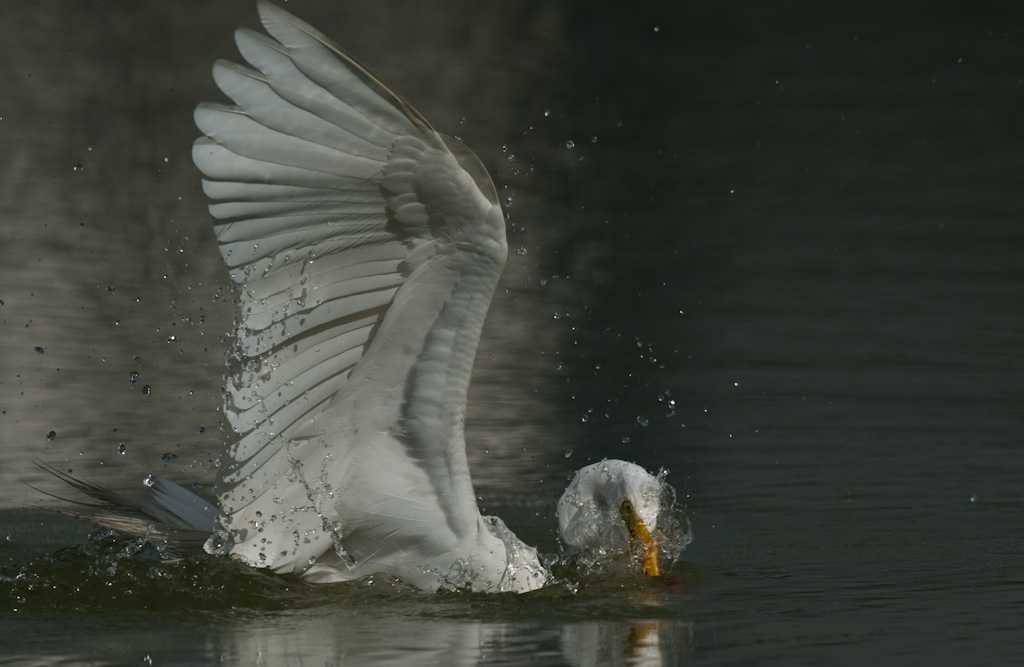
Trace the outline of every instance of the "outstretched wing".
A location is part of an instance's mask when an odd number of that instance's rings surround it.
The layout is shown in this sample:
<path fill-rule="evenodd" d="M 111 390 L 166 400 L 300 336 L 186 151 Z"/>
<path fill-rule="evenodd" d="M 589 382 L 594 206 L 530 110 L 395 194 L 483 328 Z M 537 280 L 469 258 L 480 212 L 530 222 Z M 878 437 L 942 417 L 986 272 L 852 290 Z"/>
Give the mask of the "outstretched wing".
<path fill-rule="evenodd" d="M 435 132 L 426 120 L 368 70 L 322 34 L 282 10 L 261 0 L 257 9 L 270 38 L 242 28 L 236 32 L 237 47 L 251 68 L 219 60 L 214 67 L 215 80 L 235 105 L 199 104 L 194 117 L 204 135 L 194 143 L 193 159 L 202 172 L 221 252 L 240 291 L 241 315 L 225 413 L 240 437 L 219 480 L 223 547 L 253 563 L 284 571 L 302 571 L 329 548 L 351 562 L 375 556 L 406 540 L 427 540 L 435 550 L 452 549 L 480 517 L 470 484 L 462 427 L 470 372 L 486 310 L 507 255 L 504 224 L 492 182 L 477 158 L 460 144 Z"/>

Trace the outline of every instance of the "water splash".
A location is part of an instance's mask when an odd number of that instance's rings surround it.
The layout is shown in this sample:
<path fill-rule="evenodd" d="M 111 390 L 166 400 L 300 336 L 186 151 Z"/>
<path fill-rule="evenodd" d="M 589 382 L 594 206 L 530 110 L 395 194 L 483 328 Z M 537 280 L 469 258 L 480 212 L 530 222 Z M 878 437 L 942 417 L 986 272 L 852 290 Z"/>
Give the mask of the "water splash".
<path fill-rule="evenodd" d="M 601 538 L 593 541 L 600 546 L 579 549 L 562 545 L 560 553 L 549 560 L 548 565 L 558 581 L 570 582 L 589 577 L 602 577 L 619 574 L 642 574 L 644 570 L 639 553 L 630 549 L 629 536 L 625 526 L 609 521 L 601 515 L 608 509 L 597 505 L 591 506 L 584 503 L 581 507 L 582 523 L 601 527 Z M 693 532 L 689 521 L 682 509 L 677 506 L 677 495 L 675 490 L 666 480 L 669 471 L 663 469 L 655 476 L 656 484 L 644 492 L 647 500 L 658 507 L 657 518 L 652 534 L 658 545 L 660 567 L 662 574 L 669 573 L 680 559 L 684 550 L 693 540 Z M 634 498 L 641 505 L 645 499 Z"/>
<path fill-rule="evenodd" d="M 249 568 L 231 559 L 205 555 L 199 550 L 185 558 L 168 559 L 173 555 L 143 539 L 126 537 L 113 531 L 101 529 L 92 533 L 85 545 L 61 549 L 51 554 L 32 557 L 20 562 L 10 557 L 0 568 L 0 609 L 16 612 L 157 609 L 205 610 L 228 611 L 239 608 L 274 609 L 302 608 L 322 604 L 335 592 Z"/>

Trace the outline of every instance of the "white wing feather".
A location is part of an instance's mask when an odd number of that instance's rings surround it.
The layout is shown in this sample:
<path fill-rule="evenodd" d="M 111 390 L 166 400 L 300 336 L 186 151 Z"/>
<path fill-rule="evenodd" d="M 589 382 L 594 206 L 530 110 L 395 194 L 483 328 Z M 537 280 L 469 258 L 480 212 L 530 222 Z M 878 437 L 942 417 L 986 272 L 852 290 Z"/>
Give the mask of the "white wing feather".
<path fill-rule="evenodd" d="M 473 153 L 438 133 L 400 97 L 318 31 L 262 1 L 258 12 L 272 39 L 241 28 L 235 35 L 239 51 L 252 68 L 219 61 L 214 67 L 215 80 L 235 105 L 201 104 L 194 117 L 204 136 L 195 142 L 193 155 L 202 172 L 223 256 L 240 290 L 242 314 L 237 333 L 238 366 L 229 379 L 225 413 L 240 437 L 221 476 L 221 538 L 225 549 L 252 563 L 284 571 L 305 571 L 315 563 L 359 571 L 399 570 L 403 551 L 415 549 L 428 567 L 431 554 L 465 553 L 481 526 L 465 455 L 463 417 L 471 367 L 484 317 L 507 254 L 503 219 L 491 181 Z"/>

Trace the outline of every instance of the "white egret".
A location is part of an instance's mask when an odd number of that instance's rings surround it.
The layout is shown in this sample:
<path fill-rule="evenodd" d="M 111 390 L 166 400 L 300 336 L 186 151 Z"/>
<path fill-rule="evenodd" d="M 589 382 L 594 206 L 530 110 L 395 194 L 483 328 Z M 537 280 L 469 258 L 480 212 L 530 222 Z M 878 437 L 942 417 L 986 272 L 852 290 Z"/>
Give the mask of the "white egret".
<path fill-rule="evenodd" d="M 199 104 L 194 119 L 204 135 L 194 143 L 193 158 L 201 172 L 222 254 L 239 289 L 242 315 L 236 332 L 238 365 L 229 379 L 225 413 L 240 438 L 229 450 L 219 481 L 218 508 L 168 480 L 150 479 L 150 497 L 135 506 L 136 518 L 117 517 L 107 510 L 91 520 L 130 532 L 179 540 L 203 538 L 207 552 L 231 555 L 251 565 L 329 583 L 385 572 L 429 591 L 447 587 L 523 592 L 542 587 L 551 577 L 533 548 L 521 542 L 498 518 L 481 516 L 469 474 L 463 427 L 470 372 L 487 310 L 507 256 L 504 219 L 493 183 L 479 159 L 458 141 L 436 132 L 416 110 L 365 67 L 317 30 L 263 0 L 257 9 L 269 37 L 244 28 L 235 31 L 236 44 L 249 67 L 219 60 L 212 69 L 218 86 L 235 104 Z M 578 549 L 634 550 L 648 574 L 658 574 L 658 524 L 666 483 L 633 464 L 608 459 L 580 470 L 558 505 L 562 540 Z M 129 504 L 120 496 L 69 478 L 109 510 Z"/>

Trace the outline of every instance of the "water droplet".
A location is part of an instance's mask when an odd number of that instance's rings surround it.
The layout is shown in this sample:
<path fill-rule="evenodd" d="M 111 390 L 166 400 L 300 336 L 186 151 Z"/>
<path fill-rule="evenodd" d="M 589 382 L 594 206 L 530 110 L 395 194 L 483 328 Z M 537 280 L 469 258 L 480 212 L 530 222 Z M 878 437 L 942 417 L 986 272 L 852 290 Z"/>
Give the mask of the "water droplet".
<path fill-rule="evenodd" d="M 39 354 L 43 354 L 45 353 L 45 349 L 41 346 L 37 346 L 33 349 Z"/>
<path fill-rule="evenodd" d="M 127 454 L 126 453 L 127 448 L 125 442 L 120 442 L 118 445 L 118 454 L 123 455 Z"/>
<path fill-rule="evenodd" d="M 197 429 L 197 434 L 201 434 L 205 433 L 206 429 L 207 428 L 203 425 L 199 425 Z"/>
<path fill-rule="evenodd" d="M 166 463 L 173 463 L 177 461 L 179 457 L 176 453 L 167 452 L 161 455 L 161 460 Z"/>
<path fill-rule="evenodd" d="M 524 255 L 528 254 L 528 250 L 524 247 L 520 247 L 516 250 L 516 254 L 521 256 Z"/>
<path fill-rule="evenodd" d="M 136 371 L 131 371 L 129 378 L 129 386 L 134 389 L 140 378 L 140 374 Z"/>
<path fill-rule="evenodd" d="M 134 355 L 133 360 L 136 364 L 141 364 L 142 360 L 141 356 L 135 356 Z"/>
<path fill-rule="evenodd" d="M 172 343 L 178 341 L 178 340 L 177 336 L 172 334 L 172 335 L 168 337 L 166 342 L 168 343 Z"/>
<path fill-rule="evenodd" d="M 152 390 L 151 386 L 147 384 L 142 387 L 142 392 L 144 396 L 148 397 L 152 395 Z"/>
<path fill-rule="evenodd" d="M 564 145 L 568 149 L 573 149 L 575 145 L 573 140 L 567 140 Z"/>
<path fill-rule="evenodd" d="M 573 451 L 571 448 L 565 450 L 564 455 L 565 459 L 571 458 Z"/>
<path fill-rule="evenodd" d="M 143 480 L 143 484 L 148 487 L 154 486 L 156 479 L 152 474 L 148 474 Z"/>
<path fill-rule="evenodd" d="M 581 418 L 581 423 L 585 423 L 589 422 L 590 418 L 591 417 L 587 414 L 583 414 Z"/>
<path fill-rule="evenodd" d="M 73 167 L 73 171 L 76 172 L 83 172 L 84 170 L 84 166 L 80 163 L 76 163 Z"/>
<path fill-rule="evenodd" d="M 645 417 L 639 414 L 636 419 L 636 423 L 643 427 L 647 427 L 649 424 L 649 420 Z"/>
<path fill-rule="evenodd" d="M 52 430 L 48 432 L 46 437 L 48 441 L 53 441 L 56 437 L 56 432 Z"/>
<path fill-rule="evenodd" d="M 622 444 L 627 444 L 630 442 L 630 438 L 627 436 L 623 436 L 621 439 Z"/>
<path fill-rule="evenodd" d="M 108 295 L 112 295 L 116 292 L 116 288 L 112 286 L 107 286 L 106 291 Z"/>

